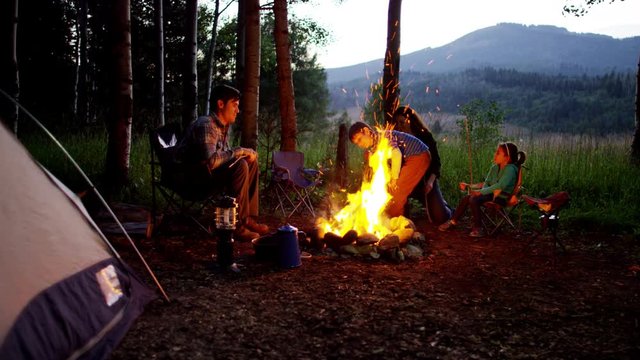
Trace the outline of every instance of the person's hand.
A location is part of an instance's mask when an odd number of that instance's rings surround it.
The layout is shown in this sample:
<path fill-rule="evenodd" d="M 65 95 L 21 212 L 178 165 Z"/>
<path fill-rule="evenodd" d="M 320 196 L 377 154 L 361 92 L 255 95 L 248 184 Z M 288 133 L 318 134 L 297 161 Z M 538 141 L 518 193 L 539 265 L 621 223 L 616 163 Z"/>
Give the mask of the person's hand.
<path fill-rule="evenodd" d="M 425 186 L 425 194 L 429 194 L 433 188 L 433 182 L 431 181 L 426 181 Z"/>
<path fill-rule="evenodd" d="M 469 184 L 462 182 L 459 183 L 459 188 L 461 191 L 465 191 L 466 189 L 469 185 Z"/>
<path fill-rule="evenodd" d="M 373 171 L 371 167 L 367 166 L 366 165 L 363 171 L 363 180 L 366 182 L 371 182 L 373 174 Z"/>
<path fill-rule="evenodd" d="M 397 179 L 391 179 L 388 184 L 388 189 L 389 193 L 392 193 L 396 191 L 398 187 L 397 183 Z"/>
<path fill-rule="evenodd" d="M 252 162 L 256 160 L 257 158 L 257 153 L 254 149 L 239 147 L 237 147 L 233 149 L 233 154 L 234 158 L 238 159 L 241 158 L 245 158 L 247 162 Z"/>

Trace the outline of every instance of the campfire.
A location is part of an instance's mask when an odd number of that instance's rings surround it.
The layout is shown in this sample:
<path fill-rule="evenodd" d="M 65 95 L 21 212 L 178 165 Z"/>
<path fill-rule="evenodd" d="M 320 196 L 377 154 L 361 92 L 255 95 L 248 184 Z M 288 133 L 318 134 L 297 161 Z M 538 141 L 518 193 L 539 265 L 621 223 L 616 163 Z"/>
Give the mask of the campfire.
<path fill-rule="evenodd" d="M 368 165 L 373 170 L 370 178 L 364 177 L 359 191 L 347 195 L 347 204 L 331 217 L 327 219 L 320 217 L 316 222 L 319 237 L 323 239 L 328 247 L 346 252 L 366 253 L 371 251 L 396 249 L 405 244 L 414 236 L 415 227 L 412 221 L 403 216 L 389 218 L 385 213 L 386 206 L 391 199 L 388 189 L 391 173 L 388 163 L 391 157 L 392 148 L 387 138 L 382 135 L 383 129 L 377 128 L 380 140 L 376 148 L 368 158 Z"/>

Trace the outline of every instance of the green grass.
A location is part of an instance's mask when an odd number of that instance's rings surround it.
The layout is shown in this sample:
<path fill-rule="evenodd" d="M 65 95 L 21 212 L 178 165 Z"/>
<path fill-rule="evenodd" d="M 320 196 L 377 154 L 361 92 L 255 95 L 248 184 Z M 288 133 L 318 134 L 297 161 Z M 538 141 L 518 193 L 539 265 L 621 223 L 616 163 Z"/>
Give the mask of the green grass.
<path fill-rule="evenodd" d="M 630 135 L 603 138 L 570 136 L 545 136 L 514 141 L 528 154 L 523 184 L 525 194 L 542 198 L 558 191 L 568 191 L 571 197 L 571 206 L 563 212 L 563 223 L 578 229 L 640 234 L 640 194 L 637 190 L 640 185 L 640 169 L 629 164 Z M 59 134 L 59 140 L 100 191 L 102 185 L 101 178 L 104 166 L 107 142 L 107 134 L 102 132 L 69 135 Z M 456 185 L 461 181 L 470 181 L 469 152 L 465 142 L 453 138 L 438 138 L 442 164 L 441 188 L 446 199 L 454 206 L 462 195 Z M 87 185 L 71 164 L 45 135 L 32 135 L 22 140 L 35 158 L 76 192 L 88 189 Z M 151 203 L 150 171 L 149 166 L 149 147 L 146 134 L 134 137 L 131 150 L 130 173 L 131 186 L 115 200 L 146 205 Z M 305 153 L 306 166 L 313 168 L 322 167 L 325 171 L 325 185 L 332 180 L 336 154 L 337 134 L 316 136 L 312 141 L 300 145 L 298 149 Z M 473 152 L 472 174 L 474 183 L 482 181 L 491 163 L 495 146 L 490 146 Z M 362 151 L 349 143 L 349 190 L 355 189 L 361 176 Z M 532 210 L 525 210 L 524 218 L 535 222 L 536 216 Z M 259 148 L 260 159 L 266 159 L 266 154 Z M 268 169 L 268 164 L 262 164 L 264 171 Z"/>
<path fill-rule="evenodd" d="M 636 190 L 640 184 L 640 168 L 630 165 L 629 160 L 631 136 L 620 136 L 603 138 L 553 135 L 544 135 L 539 137 L 514 141 L 527 155 L 523 177 L 524 193 L 536 197 L 543 197 L 559 191 L 568 191 L 571 197 L 571 206 L 562 212 L 564 218 L 563 222 L 568 222 L 577 229 L 640 233 L 640 196 Z M 443 165 L 441 184 L 446 197 L 455 205 L 461 194 L 456 188 L 459 181 L 469 181 L 468 151 L 466 145 L 458 141 L 440 142 L 439 148 Z M 495 147 L 489 147 L 474 155 L 475 160 L 483 157 L 484 161 L 474 160 L 473 175 L 474 182 L 480 182 L 489 168 Z"/>

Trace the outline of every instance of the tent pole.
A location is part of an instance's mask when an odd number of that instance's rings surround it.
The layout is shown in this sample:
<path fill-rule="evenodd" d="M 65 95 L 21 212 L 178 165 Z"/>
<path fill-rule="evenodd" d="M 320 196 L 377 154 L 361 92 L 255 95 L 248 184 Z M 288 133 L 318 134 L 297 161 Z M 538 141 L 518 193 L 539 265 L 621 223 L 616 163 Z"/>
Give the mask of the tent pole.
<path fill-rule="evenodd" d="M 81 175 L 91 188 L 100 201 L 114 219 L 140 259 L 156 285 L 167 302 L 171 301 L 153 272 L 122 224 L 94 185 L 84 172 L 63 146 L 47 128 L 39 121 L 26 109 L 19 103 L 0 88 L 0 92 L 17 106 L 43 130 L 59 148 Z M 123 262 L 123 261 L 119 254 L 101 231 L 98 231 L 104 241 L 119 261 Z"/>

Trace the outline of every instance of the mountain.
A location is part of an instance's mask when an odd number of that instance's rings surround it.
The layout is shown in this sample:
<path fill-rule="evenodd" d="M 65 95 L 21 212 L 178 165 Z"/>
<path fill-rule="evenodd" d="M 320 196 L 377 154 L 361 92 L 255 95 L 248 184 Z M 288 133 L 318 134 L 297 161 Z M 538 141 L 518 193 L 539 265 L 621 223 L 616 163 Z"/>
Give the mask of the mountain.
<path fill-rule="evenodd" d="M 524 72 L 532 72 L 548 74 L 579 75 L 583 74 L 598 75 L 613 71 L 623 72 L 636 70 L 640 53 L 640 36 L 622 39 L 617 39 L 604 35 L 570 32 L 563 28 L 545 25 L 530 26 L 508 23 L 503 23 L 472 32 L 442 47 L 425 49 L 401 56 L 401 71 L 439 73 L 456 72 L 471 68 L 489 67 L 511 69 Z M 383 58 L 359 64 L 338 68 L 327 69 L 327 84 L 342 82 L 370 77 L 375 80 L 381 73 L 383 66 Z"/>

